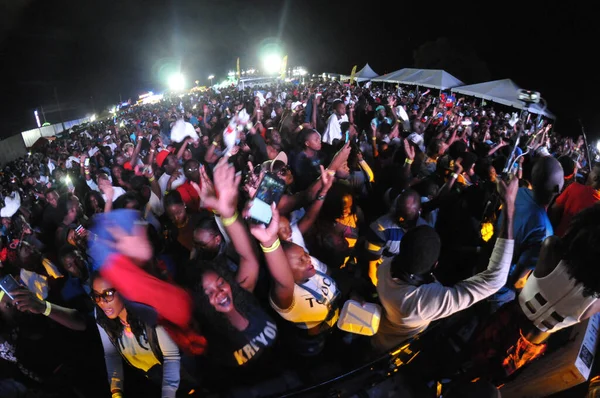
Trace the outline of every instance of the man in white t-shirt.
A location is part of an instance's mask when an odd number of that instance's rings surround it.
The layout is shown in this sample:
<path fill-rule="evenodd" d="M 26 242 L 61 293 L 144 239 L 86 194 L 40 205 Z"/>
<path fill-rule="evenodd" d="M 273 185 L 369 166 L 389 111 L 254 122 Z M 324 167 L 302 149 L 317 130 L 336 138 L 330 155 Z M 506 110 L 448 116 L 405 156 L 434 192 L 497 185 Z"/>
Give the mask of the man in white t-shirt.
<path fill-rule="evenodd" d="M 344 104 L 341 100 L 336 100 L 333 104 L 333 109 L 334 111 L 327 121 L 327 126 L 323 135 L 322 141 L 331 145 L 335 139 L 342 139 L 341 123 L 349 121 L 346 112 L 346 108 Z"/>
<path fill-rule="evenodd" d="M 156 164 L 164 169 L 163 175 L 159 178 L 158 183 L 162 193 L 164 193 L 176 189 L 186 181 L 183 171 L 180 167 L 174 154 L 166 150 L 164 150 L 159 152 L 156 158 Z"/>
<path fill-rule="evenodd" d="M 299 328 L 308 330 L 318 328 L 328 329 L 333 326 L 339 317 L 339 313 L 334 304 L 339 292 L 336 282 L 327 274 L 327 266 L 304 251 L 302 247 L 292 243 L 281 242 L 292 271 L 295 283 L 293 295 L 293 303 L 289 308 L 285 309 L 278 308 L 272 300 L 271 307 L 285 319 L 293 323 Z"/>

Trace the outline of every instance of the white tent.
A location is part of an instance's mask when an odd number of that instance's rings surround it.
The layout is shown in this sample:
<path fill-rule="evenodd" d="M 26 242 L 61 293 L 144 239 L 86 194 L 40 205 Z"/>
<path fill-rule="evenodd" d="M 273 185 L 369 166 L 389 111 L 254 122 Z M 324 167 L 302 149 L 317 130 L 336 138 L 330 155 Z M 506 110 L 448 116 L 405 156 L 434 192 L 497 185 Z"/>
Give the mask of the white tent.
<path fill-rule="evenodd" d="M 453 88 L 452 91 L 454 92 L 487 100 L 521 109 L 525 109 L 525 104 L 517 98 L 520 87 L 510 79 L 502 79 L 493 81 Z M 543 107 L 539 104 L 532 104 L 527 109 L 530 113 L 540 114 L 551 119 L 555 119 L 555 115 Z"/>
<path fill-rule="evenodd" d="M 373 70 L 367 62 L 364 67 L 355 74 L 355 79 L 359 82 L 368 81 L 378 76 L 378 74 L 373 71 Z M 350 79 L 350 75 L 343 75 L 341 78 L 342 81 Z"/>
<path fill-rule="evenodd" d="M 405 68 L 400 70 L 372 79 L 374 81 L 405 84 L 421 86 L 430 88 L 443 89 L 441 90 L 463 85 L 464 83 L 450 74 L 442 70 Z"/>

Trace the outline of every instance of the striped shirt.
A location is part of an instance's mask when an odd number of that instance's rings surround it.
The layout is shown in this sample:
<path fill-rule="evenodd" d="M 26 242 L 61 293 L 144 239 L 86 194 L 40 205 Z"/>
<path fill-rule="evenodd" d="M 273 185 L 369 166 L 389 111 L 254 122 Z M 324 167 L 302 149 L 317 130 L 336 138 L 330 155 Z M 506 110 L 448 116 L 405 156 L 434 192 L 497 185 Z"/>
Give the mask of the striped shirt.
<path fill-rule="evenodd" d="M 372 223 L 368 232 L 366 245 L 367 255 L 370 261 L 377 260 L 383 257 L 391 257 L 397 255 L 400 250 L 400 243 L 402 238 L 407 231 L 400 226 L 394 216 L 387 214 L 382 216 Z M 425 225 L 429 225 L 423 218 L 419 217 L 416 226 Z"/>

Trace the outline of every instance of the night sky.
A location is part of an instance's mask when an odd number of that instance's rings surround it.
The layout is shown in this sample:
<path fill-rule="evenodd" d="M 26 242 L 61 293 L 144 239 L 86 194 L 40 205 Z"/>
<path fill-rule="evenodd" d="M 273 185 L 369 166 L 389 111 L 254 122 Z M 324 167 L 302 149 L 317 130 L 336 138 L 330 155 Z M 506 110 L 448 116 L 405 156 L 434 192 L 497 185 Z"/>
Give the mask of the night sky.
<path fill-rule="evenodd" d="M 165 70 L 178 66 L 190 81 L 198 79 L 205 85 L 211 73 L 223 78 L 229 70 L 235 70 L 235 58 L 240 55 L 242 67 L 260 66 L 256 54 L 268 43 L 279 42 L 289 57 L 288 66 L 304 65 L 313 73 L 327 72 L 348 73 L 355 63 L 362 67 L 366 61 L 380 74 L 415 65 L 414 52 L 425 43 L 438 40 L 421 60 L 451 73 L 468 84 L 492 79 L 511 78 L 521 87 L 540 91 L 559 120 L 556 127 L 564 134 L 578 135 L 577 117 L 581 117 L 589 134 L 600 133 L 600 115 L 596 111 L 600 86 L 599 47 L 600 30 L 596 11 L 569 3 L 569 7 L 551 8 L 548 2 L 532 5 L 523 1 L 511 6 L 507 3 L 425 2 L 303 0 L 263 1 L 187 1 L 137 0 L 105 1 L 0 0 L 0 44 L 2 103 L 0 110 L 0 135 L 7 136 L 35 127 L 33 109 L 43 106 L 49 121 L 58 122 L 54 92 L 55 86 L 67 121 L 110 106 L 151 89 L 161 92 L 165 87 Z"/>

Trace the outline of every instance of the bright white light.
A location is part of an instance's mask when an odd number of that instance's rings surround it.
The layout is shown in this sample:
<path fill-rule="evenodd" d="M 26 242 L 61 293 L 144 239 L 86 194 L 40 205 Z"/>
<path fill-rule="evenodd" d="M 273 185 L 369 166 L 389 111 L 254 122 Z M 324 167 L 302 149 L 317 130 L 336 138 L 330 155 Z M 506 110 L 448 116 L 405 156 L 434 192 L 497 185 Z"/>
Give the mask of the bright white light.
<path fill-rule="evenodd" d="M 301 76 L 305 76 L 307 73 L 308 72 L 304 69 L 299 69 L 299 73 Z"/>
<path fill-rule="evenodd" d="M 94 114 L 90 117 L 90 121 L 93 122 L 95 121 L 97 117 L 96 114 Z"/>
<path fill-rule="evenodd" d="M 197 107 L 197 106 L 195 103 L 192 108 L 192 109 L 196 109 Z"/>
<path fill-rule="evenodd" d="M 214 75 L 210 75 L 209 77 L 208 75 L 208 79 L 212 80 L 212 78 L 213 80 L 215 76 Z"/>
<path fill-rule="evenodd" d="M 116 107 L 112 107 L 114 108 L 111 108 L 110 113 L 115 114 L 117 110 L 116 111 Z"/>
<path fill-rule="evenodd" d="M 173 91 L 180 91 L 184 89 L 185 85 L 185 80 L 184 76 L 180 73 L 175 73 L 169 77 L 168 82 L 169 88 Z"/>
<path fill-rule="evenodd" d="M 600 141 L 598 141 L 596 145 L 596 149 L 597 149 L 599 153 L 600 151 Z"/>
<path fill-rule="evenodd" d="M 275 54 L 271 54 L 266 56 L 263 61 L 264 66 L 266 74 L 275 74 L 279 72 L 281 67 L 282 61 L 281 57 L 280 56 Z"/>
<path fill-rule="evenodd" d="M 41 123 L 39 117 L 38 111 L 36 110 L 35 109 L 34 113 L 36 121 L 38 128 L 42 127 L 41 126 Z"/>
<path fill-rule="evenodd" d="M 229 71 L 228 74 L 229 77 L 232 77 L 236 75 L 237 74 L 233 71 Z"/>

